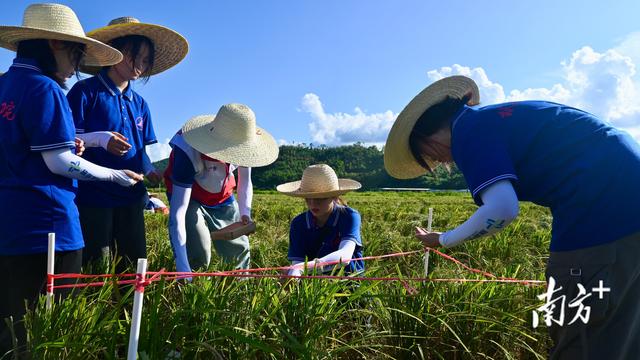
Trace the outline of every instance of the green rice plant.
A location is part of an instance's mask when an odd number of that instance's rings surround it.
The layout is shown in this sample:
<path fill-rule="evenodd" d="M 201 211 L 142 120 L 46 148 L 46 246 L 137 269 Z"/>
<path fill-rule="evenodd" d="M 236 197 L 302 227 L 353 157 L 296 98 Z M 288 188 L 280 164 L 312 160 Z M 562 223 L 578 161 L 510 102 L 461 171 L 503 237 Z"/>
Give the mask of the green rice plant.
<path fill-rule="evenodd" d="M 138 353 L 141 359 L 333 359 L 337 358 L 398 359 L 543 359 L 550 342 L 544 329 L 531 329 L 531 312 L 541 304 L 537 297 L 545 288 L 514 284 L 482 283 L 393 281 L 364 281 L 309 279 L 282 281 L 272 278 L 195 277 L 192 282 L 160 280 L 146 287 Z M 120 286 L 108 281 L 104 287 L 77 290 L 72 297 L 55 304 L 51 311 L 46 311 L 43 302 L 24 319 L 29 336 L 28 349 L 34 359 L 118 359 L 126 356 L 133 294 L 130 286 Z M 423 247 L 413 236 L 415 226 L 426 226 L 428 209 L 434 208 L 433 230 L 448 230 L 464 221 L 476 209 L 469 195 L 464 193 L 368 193 L 350 193 L 345 199 L 362 214 L 362 234 L 365 256 L 419 250 Z M 543 279 L 550 237 L 550 216 L 547 210 L 531 204 L 522 204 L 519 219 L 495 236 L 472 241 L 455 248 L 441 250 L 470 266 L 501 276 L 523 279 Z M 304 202 L 271 192 L 259 193 L 254 196 L 253 217 L 259 228 L 250 238 L 252 267 L 274 267 L 288 265 L 287 256 L 289 225 L 292 218 L 305 210 Z M 174 269 L 173 256 L 168 238 L 166 216 L 150 213 L 146 215 L 149 270 Z M 366 262 L 366 277 L 424 278 L 422 253 Z M 431 253 L 429 277 L 436 279 L 483 279 L 481 275 L 471 273 L 454 263 Z M 217 271 L 231 268 L 214 255 L 208 271 Z"/>

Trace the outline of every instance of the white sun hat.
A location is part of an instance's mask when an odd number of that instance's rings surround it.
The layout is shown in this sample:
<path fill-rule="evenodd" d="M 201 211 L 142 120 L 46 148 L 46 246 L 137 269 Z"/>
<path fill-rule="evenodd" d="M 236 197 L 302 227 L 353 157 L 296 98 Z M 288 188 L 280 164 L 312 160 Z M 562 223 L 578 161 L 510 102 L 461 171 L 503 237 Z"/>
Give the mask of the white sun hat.
<path fill-rule="evenodd" d="M 349 179 L 339 179 L 332 168 L 325 164 L 318 164 L 307 167 L 304 171 L 301 180 L 282 184 L 277 186 L 277 191 L 290 196 L 308 198 L 326 198 L 338 196 L 361 188 L 361 184 L 357 181 Z"/>
<path fill-rule="evenodd" d="M 410 101 L 400 113 L 394 123 L 387 138 L 384 150 L 384 166 L 389 175 L 399 179 L 410 179 L 426 174 L 427 170 L 418 163 L 411 151 L 409 143 L 409 138 L 418 119 L 432 106 L 442 101 L 448 96 L 456 98 L 461 98 L 467 95 L 471 95 L 467 105 L 473 106 L 479 104 L 479 91 L 475 82 L 468 77 L 456 75 L 444 78 L 433 83 L 424 89 Z M 430 159 L 425 159 L 431 168 L 435 167 L 435 162 Z"/>
<path fill-rule="evenodd" d="M 123 57 L 119 51 L 97 40 L 87 37 L 75 13 L 69 7 L 58 4 L 32 4 L 25 9 L 22 26 L 0 26 L 0 47 L 16 51 L 19 42 L 24 40 L 45 39 L 66 41 L 80 43 L 86 45 L 83 64 L 94 66 L 106 66 L 119 63 Z"/>
<path fill-rule="evenodd" d="M 133 17 L 127 16 L 114 19 L 109 22 L 107 26 L 90 31 L 87 35 L 88 36 L 104 43 L 108 43 L 117 38 L 132 35 L 139 35 L 149 38 L 153 44 L 155 49 L 155 54 L 153 63 L 153 67 L 149 72 L 150 75 L 154 75 L 164 71 L 174 66 L 184 59 L 188 52 L 189 48 L 187 40 L 177 32 L 164 26 L 154 24 L 144 23 Z M 99 72 L 101 68 L 83 67 L 81 70 L 86 73 L 95 74 Z"/>
<path fill-rule="evenodd" d="M 182 136 L 187 143 L 199 152 L 211 158 L 235 165 L 247 167 L 257 167 L 269 165 L 278 158 L 279 148 L 274 138 L 266 131 L 256 126 L 255 114 L 248 106 L 241 104 L 228 104 L 222 106 L 216 115 L 201 115 L 191 118 L 182 128 Z"/>

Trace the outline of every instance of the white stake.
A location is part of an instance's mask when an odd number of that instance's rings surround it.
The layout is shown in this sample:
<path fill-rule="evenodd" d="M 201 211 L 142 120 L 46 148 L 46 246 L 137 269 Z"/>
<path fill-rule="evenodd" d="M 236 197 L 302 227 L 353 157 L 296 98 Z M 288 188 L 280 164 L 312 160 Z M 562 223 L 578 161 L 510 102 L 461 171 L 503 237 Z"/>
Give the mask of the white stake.
<path fill-rule="evenodd" d="M 55 257 L 55 233 L 48 233 L 48 244 L 47 263 L 46 302 L 46 309 L 49 310 L 52 308 L 54 293 L 53 289 L 54 281 L 51 277 L 54 273 Z"/>
<path fill-rule="evenodd" d="M 127 360 L 136 360 L 137 358 L 138 347 L 140 327 L 141 318 L 144 294 L 144 287 L 139 285 L 146 280 L 146 275 L 147 259 L 138 259 L 137 267 L 136 286 L 132 313 L 132 317 Z"/>
<path fill-rule="evenodd" d="M 429 265 L 429 259 L 430 251 L 428 247 L 424 256 L 424 265 L 425 277 L 428 277 Z M 432 231 L 433 208 L 429 208 L 428 216 L 427 231 L 430 232 Z"/>

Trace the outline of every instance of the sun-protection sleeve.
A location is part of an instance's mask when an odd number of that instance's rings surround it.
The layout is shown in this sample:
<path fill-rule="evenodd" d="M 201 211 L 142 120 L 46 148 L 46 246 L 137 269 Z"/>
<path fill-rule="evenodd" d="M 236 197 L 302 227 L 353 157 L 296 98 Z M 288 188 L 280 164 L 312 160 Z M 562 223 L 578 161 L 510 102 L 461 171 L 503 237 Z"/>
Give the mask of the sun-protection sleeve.
<path fill-rule="evenodd" d="M 322 257 L 307 262 L 307 268 L 312 269 L 322 263 L 325 263 L 339 261 L 343 265 L 348 265 L 356 248 L 356 243 L 352 240 L 342 240 L 339 245 L 338 250 L 337 250 Z M 289 275 L 299 276 L 304 271 L 304 262 L 293 262 L 293 268 L 289 270 Z M 332 267 L 338 264 L 328 265 L 326 267 Z"/>
<path fill-rule="evenodd" d="M 85 147 L 100 147 L 106 150 L 108 145 L 109 141 L 113 135 L 111 132 L 107 131 L 96 131 L 98 132 L 82 133 L 77 132 L 76 136 L 84 141 Z"/>
<path fill-rule="evenodd" d="M 251 178 L 251 167 L 238 167 L 238 179 L 237 190 L 239 210 L 241 216 L 245 215 L 251 218 L 251 210 L 253 194 L 253 190 Z"/>
<path fill-rule="evenodd" d="M 186 249 L 186 215 L 191 193 L 191 188 L 181 187 L 174 184 L 171 196 L 169 200 L 170 205 L 169 218 L 169 230 L 170 240 L 173 251 L 176 264 L 176 268 L 178 272 L 191 272 Z"/>
<path fill-rule="evenodd" d="M 86 181 L 110 181 L 115 182 L 122 186 L 128 187 L 136 184 L 137 182 L 129 177 L 123 170 L 116 170 L 100 166 L 86 160 L 72 153 L 70 149 L 56 149 L 47 151 L 41 152 L 44 162 L 52 173 L 66 177 Z"/>
<path fill-rule="evenodd" d="M 445 247 L 452 247 L 461 244 L 462 242 L 498 232 L 510 223 L 517 217 L 519 210 L 518 198 L 512 185 L 509 180 L 500 180 L 481 191 L 480 196 L 483 203 L 473 215 L 469 219 L 459 226 L 452 230 L 441 234 L 439 240 L 441 245 Z"/>

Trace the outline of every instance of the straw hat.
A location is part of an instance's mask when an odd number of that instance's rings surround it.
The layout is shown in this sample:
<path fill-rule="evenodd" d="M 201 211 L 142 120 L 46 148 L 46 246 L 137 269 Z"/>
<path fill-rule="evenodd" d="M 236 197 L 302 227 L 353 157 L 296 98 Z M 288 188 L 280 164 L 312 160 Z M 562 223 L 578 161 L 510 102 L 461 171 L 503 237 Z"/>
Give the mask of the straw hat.
<path fill-rule="evenodd" d="M 409 144 L 409 137 L 417 121 L 427 109 L 445 99 L 447 96 L 461 98 L 468 94 L 472 95 L 467 105 L 473 106 L 479 104 L 479 91 L 475 82 L 470 78 L 463 76 L 450 76 L 437 81 L 427 87 L 411 100 L 400 113 L 395 121 L 387 138 L 384 150 L 384 166 L 389 175 L 399 179 L 411 179 L 424 174 L 428 171 L 418 163 L 411 152 Z M 425 159 L 431 168 L 436 163 L 429 159 Z"/>
<path fill-rule="evenodd" d="M 86 36 L 82 27 L 75 13 L 69 7 L 58 4 L 32 4 L 24 11 L 22 26 L 0 26 L 0 46 L 16 52 L 18 42 L 25 40 L 44 39 L 67 41 L 85 44 L 86 46 L 83 64 L 98 66 L 105 66 L 119 63 L 123 57 L 119 51 L 107 45 Z"/>
<path fill-rule="evenodd" d="M 338 179 L 333 169 L 329 166 L 325 164 L 319 164 L 307 167 L 304 171 L 301 180 L 282 184 L 277 186 L 277 191 L 290 196 L 308 198 L 326 198 L 338 196 L 348 192 L 361 188 L 361 184 L 355 180 L 347 179 Z"/>
<path fill-rule="evenodd" d="M 247 167 L 257 167 L 269 165 L 278 158 L 279 148 L 274 138 L 266 131 L 256 126 L 255 114 L 250 108 L 242 104 L 228 104 L 222 106 L 216 115 L 200 115 L 189 120 L 182 128 L 182 134 L 185 141 L 199 152 L 207 156 L 224 162 Z"/>
<path fill-rule="evenodd" d="M 133 17 L 121 17 L 111 20 L 107 26 L 94 30 L 90 31 L 87 35 L 92 38 L 107 43 L 117 38 L 132 35 L 140 35 L 149 38 L 154 45 L 155 51 L 154 64 L 149 75 L 154 75 L 164 71 L 174 66 L 184 59 L 188 52 L 189 47 L 186 39 L 181 35 L 173 30 L 159 25 L 144 23 Z M 81 70 L 86 73 L 95 74 L 99 72 L 100 68 L 83 67 Z"/>

